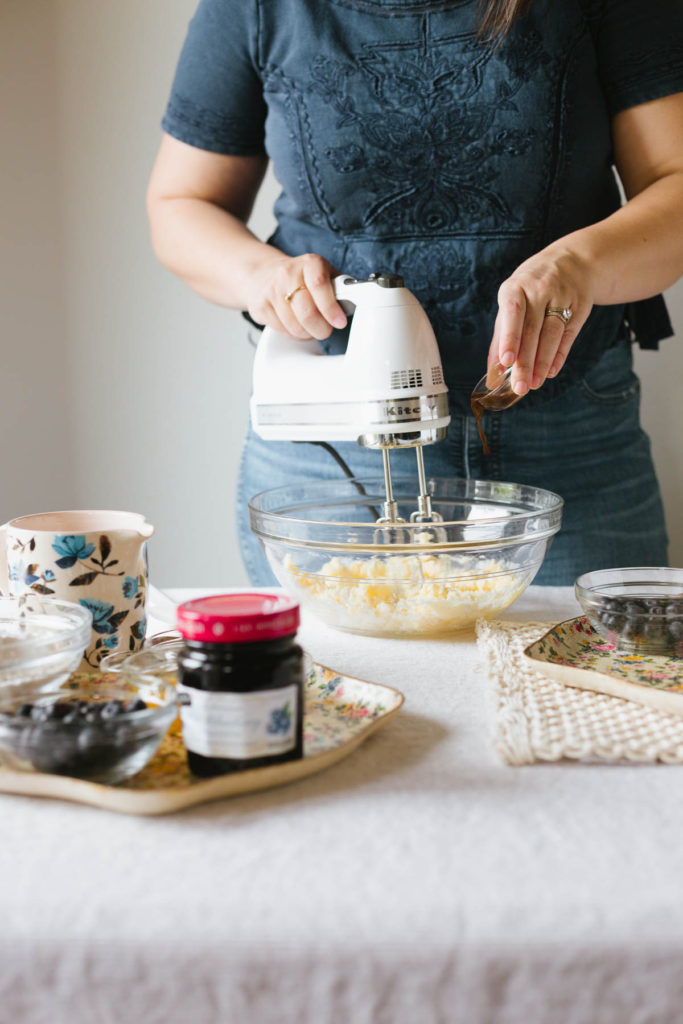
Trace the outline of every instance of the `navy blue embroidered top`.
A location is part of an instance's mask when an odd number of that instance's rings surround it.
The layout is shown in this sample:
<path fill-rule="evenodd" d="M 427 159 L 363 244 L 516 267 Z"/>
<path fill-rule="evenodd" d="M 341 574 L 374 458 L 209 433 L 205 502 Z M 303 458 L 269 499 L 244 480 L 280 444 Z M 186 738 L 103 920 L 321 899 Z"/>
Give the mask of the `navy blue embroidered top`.
<path fill-rule="evenodd" d="M 479 41 L 475 29 L 476 0 L 201 0 L 188 32 L 162 126 L 171 136 L 208 151 L 238 155 L 269 154 L 282 191 L 274 207 L 278 226 L 271 243 L 290 255 L 317 251 L 341 271 L 363 278 L 377 270 L 399 273 L 425 307 L 439 340 L 447 382 L 459 405 L 484 371 L 497 305 L 497 287 L 525 259 L 557 237 L 607 216 L 621 204 L 612 164 L 610 117 L 625 108 L 683 90 L 683 1 L 672 0 L 538 0 L 497 50 Z M 628 306 L 595 307 L 559 377 L 528 397 L 539 400 L 572 382 L 628 331 L 646 348 L 672 333 L 662 297 Z M 337 332 L 327 344 L 333 350 L 341 343 Z"/>

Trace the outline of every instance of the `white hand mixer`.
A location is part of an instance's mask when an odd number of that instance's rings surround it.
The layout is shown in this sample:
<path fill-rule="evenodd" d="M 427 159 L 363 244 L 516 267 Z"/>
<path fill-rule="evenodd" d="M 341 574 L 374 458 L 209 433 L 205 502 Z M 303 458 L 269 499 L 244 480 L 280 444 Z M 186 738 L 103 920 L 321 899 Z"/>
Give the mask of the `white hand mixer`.
<path fill-rule="evenodd" d="M 325 356 L 317 340 L 300 341 L 265 327 L 255 354 L 250 412 L 254 431 L 267 440 L 316 441 L 357 441 L 360 445 L 382 451 L 386 498 L 378 525 L 403 524 L 393 493 L 389 457 L 391 448 L 415 447 L 419 487 L 416 511 L 410 516 L 412 522 L 436 522 L 442 518 L 433 511 L 427 489 L 422 446 L 444 439 L 450 418 L 447 393 L 436 337 L 424 309 L 396 274 L 374 274 L 364 281 L 341 275 L 333 280 L 335 295 L 352 321 L 345 354 Z"/>

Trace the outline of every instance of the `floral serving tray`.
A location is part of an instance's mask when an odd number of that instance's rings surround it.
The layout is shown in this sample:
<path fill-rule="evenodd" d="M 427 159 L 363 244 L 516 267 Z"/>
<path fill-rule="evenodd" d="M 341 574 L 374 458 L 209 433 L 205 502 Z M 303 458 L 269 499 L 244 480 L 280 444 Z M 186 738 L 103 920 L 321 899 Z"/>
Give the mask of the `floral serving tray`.
<path fill-rule="evenodd" d="M 586 617 L 582 616 L 559 623 L 524 650 L 525 656 L 533 662 L 536 670 L 571 686 L 602 693 L 632 701 L 674 714 L 683 716 L 683 658 L 635 654 L 621 650 L 595 632 Z"/>
<path fill-rule="evenodd" d="M 189 771 L 178 720 L 171 727 L 159 749 L 147 766 L 129 780 L 117 786 L 109 786 L 73 778 L 30 771 L 3 770 L 0 757 L 0 792 L 56 798 L 84 803 L 123 813 L 157 815 L 173 812 L 193 805 L 288 783 L 318 772 L 344 758 L 399 710 L 405 699 L 400 692 L 387 686 L 363 681 L 337 673 L 308 659 L 304 696 L 304 758 L 297 760 L 205 779 L 196 778 Z"/>

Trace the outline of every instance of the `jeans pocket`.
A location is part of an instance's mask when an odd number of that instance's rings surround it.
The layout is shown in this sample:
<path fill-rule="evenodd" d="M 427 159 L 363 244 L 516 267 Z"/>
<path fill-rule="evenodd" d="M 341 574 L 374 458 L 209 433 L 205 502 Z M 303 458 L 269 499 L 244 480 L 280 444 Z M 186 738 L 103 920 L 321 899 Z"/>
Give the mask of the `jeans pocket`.
<path fill-rule="evenodd" d="M 606 351 L 595 366 L 590 369 L 578 383 L 583 395 L 589 402 L 599 406 L 618 406 L 638 398 L 640 393 L 640 380 L 634 372 L 630 343 L 621 343 Z"/>

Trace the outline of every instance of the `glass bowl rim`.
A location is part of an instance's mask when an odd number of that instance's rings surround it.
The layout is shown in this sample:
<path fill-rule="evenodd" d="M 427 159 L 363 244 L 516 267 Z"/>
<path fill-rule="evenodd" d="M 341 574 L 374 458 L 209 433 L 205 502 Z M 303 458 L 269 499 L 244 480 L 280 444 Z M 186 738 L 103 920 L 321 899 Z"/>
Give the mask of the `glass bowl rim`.
<path fill-rule="evenodd" d="M 90 686 L 85 681 L 76 687 L 68 688 L 64 682 L 53 687 L 41 688 L 37 682 L 34 688 L 29 683 L 21 687 L 23 693 L 11 693 L 9 689 L 0 693 L 0 730 L 8 728 L 16 730 L 37 724 L 55 733 L 60 728 L 70 729 L 72 724 L 77 727 L 81 723 L 65 723 L 60 719 L 50 719 L 39 722 L 29 717 L 7 716 L 6 707 L 30 703 L 48 703 L 62 699 L 83 699 L 83 695 L 94 692 L 102 695 L 105 700 L 92 703 L 102 703 L 115 698 L 110 692 L 114 690 L 119 691 L 123 689 L 122 681 L 118 679 L 112 682 L 94 682 L 97 678 L 96 673 Z M 155 718 L 163 718 L 176 712 L 177 696 L 175 690 L 165 681 L 151 675 L 143 677 L 145 682 L 152 683 L 159 689 L 162 685 L 168 688 L 168 695 L 159 698 L 159 703 L 131 713 L 136 716 L 133 724 L 153 723 Z M 136 694 L 130 694 L 129 699 L 134 699 Z"/>
<path fill-rule="evenodd" d="M 625 591 L 628 587 L 645 586 L 672 586 L 680 588 L 683 596 L 683 568 L 656 566 L 630 566 L 589 571 L 576 578 L 574 586 L 576 594 L 590 601 L 592 597 L 608 599 L 619 595 L 607 591 L 607 588 L 623 587 Z"/>
<path fill-rule="evenodd" d="M 462 540 L 425 545 L 417 541 L 391 545 L 393 552 L 402 549 L 450 550 L 455 546 L 468 549 L 481 541 L 486 548 L 541 539 L 555 534 L 559 530 L 564 499 L 555 492 L 530 485 L 505 481 L 429 476 L 427 482 L 430 488 L 433 505 L 438 506 L 439 501 L 465 501 L 483 507 L 485 501 L 498 504 L 500 513 L 484 518 L 443 520 L 436 522 L 408 522 L 399 524 L 409 539 L 434 527 L 443 528 L 454 527 L 466 532 Z M 301 514 L 307 504 L 310 509 L 329 507 L 335 504 L 335 491 L 345 488 L 356 506 L 382 501 L 384 478 L 377 476 L 342 477 L 324 481 L 318 480 L 296 485 L 287 484 L 261 491 L 247 501 L 253 533 L 263 541 L 309 547 L 364 548 L 377 552 L 382 548 L 372 540 L 379 527 L 376 521 L 359 522 L 338 518 L 334 520 L 304 518 Z M 392 477 L 395 499 L 400 503 L 417 497 L 416 476 L 395 473 Z M 505 491 L 523 501 L 522 495 L 541 503 L 536 508 L 520 510 L 506 506 Z M 267 508 L 282 495 L 291 494 L 294 486 L 301 497 L 284 505 Z M 491 538 L 491 528 L 515 526 L 516 534 Z M 525 532 L 529 522 L 542 521 L 544 516 L 549 520 L 545 531 Z M 293 535 L 295 530 L 301 531 L 309 528 L 323 534 L 315 539 Z M 358 540 L 332 536 L 336 531 L 356 531 Z M 377 494 L 353 493 L 359 486 L 375 486 Z M 405 497 L 398 491 L 410 481 L 410 495 Z M 445 497 L 438 491 L 451 488 L 455 493 Z M 298 515 L 286 514 L 291 507 Z M 285 523 L 289 530 L 281 531 Z"/>
<path fill-rule="evenodd" d="M 22 605 L 26 604 L 26 599 L 34 599 L 49 607 L 45 610 L 26 607 L 25 612 L 38 623 L 47 613 L 59 618 L 64 622 L 64 630 L 45 637 L 11 637 L 17 655 L 7 662 L 0 658 L 0 673 L 21 666 L 29 666 L 76 651 L 81 645 L 85 650 L 92 631 L 92 613 L 80 604 L 35 594 L 14 596 L 0 597 L 0 621 L 20 621 Z M 9 609 L 18 610 L 18 615 L 7 618 L 6 613 Z"/>
<path fill-rule="evenodd" d="M 136 651 L 114 651 L 104 656 L 98 666 L 100 671 L 112 675 L 120 675 L 125 664 L 130 660 L 142 655 L 157 657 L 161 662 L 165 652 L 177 650 L 185 642 L 180 634 L 173 630 L 168 630 L 163 633 L 155 634 L 146 639 L 144 646 Z M 155 636 L 164 636 L 165 633 L 175 633 L 173 637 L 169 636 L 165 639 L 153 642 Z"/>

